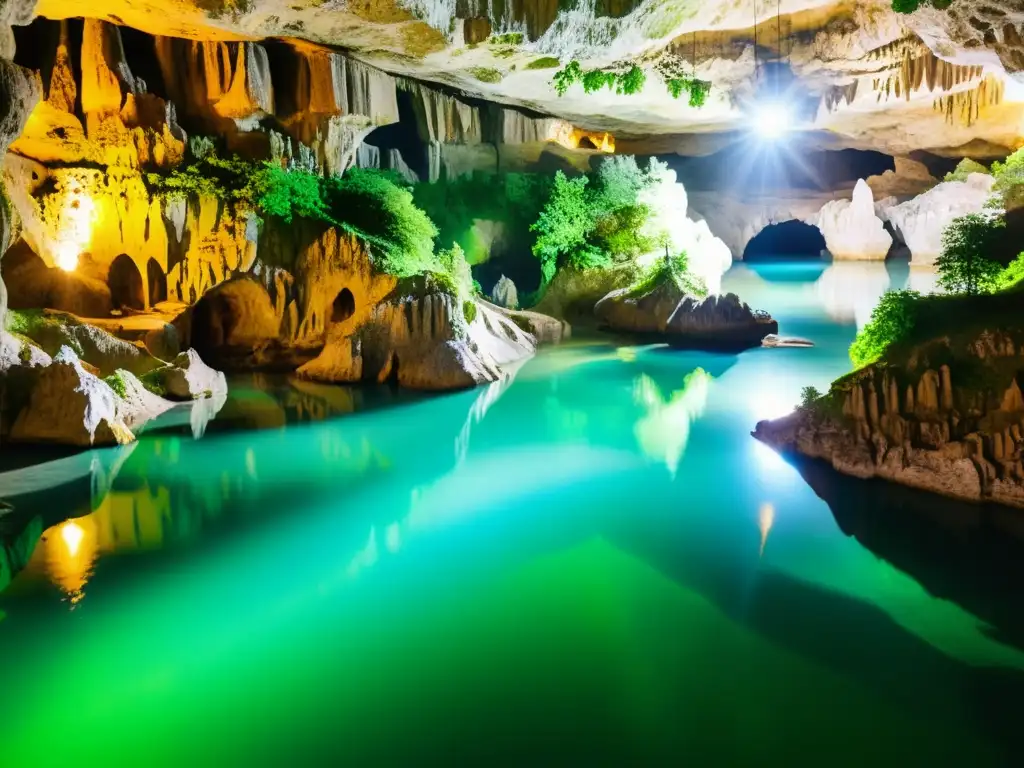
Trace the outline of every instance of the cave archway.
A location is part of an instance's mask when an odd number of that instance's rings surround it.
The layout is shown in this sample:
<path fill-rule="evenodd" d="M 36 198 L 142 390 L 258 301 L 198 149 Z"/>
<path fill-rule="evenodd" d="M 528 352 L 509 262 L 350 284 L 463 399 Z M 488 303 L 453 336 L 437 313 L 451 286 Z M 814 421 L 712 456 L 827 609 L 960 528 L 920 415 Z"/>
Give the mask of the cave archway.
<path fill-rule="evenodd" d="M 743 256 L 744 261 L 778 261 L 796 258 L 818 258 L 826 247 L 825 239 L 818 228 L 797 220 L 792 220 L 767 226 L 747 244 Z"/>
<path fill-rule="evenodd" d="M 154 258 L 150 258 L 147 263 L 147 276 L 149 303 L 150 307 L 162 301 L 166 301 L 168 297 L 167 280 L 165 273 L 158 263 Z"/>
<path fill-rule="evenodd" d="M 351 317 L 355 312 L 355 301 L 352 292 L 347 288 L 343 288 L 337 295 L 332 303 L 331 320 L 332 323 L 338 323 L 343 322 Z"/>
<path fill-rule="evenodd" d="M 108 274 L 108 283 L 111 294 L 111 303 L 114 309 L 125 307 L 130 309 L 145 310 L 145 293 L 142 275 L 134 261 L 127 254 L 121 254 L 115 258 L 110 267 Z"/>
<path fill-rule="evenodd" d="M 598 148 L 594 141 L 588 136 L 583 136 L 578 143 L 578 149 L 597 150 Z"/>

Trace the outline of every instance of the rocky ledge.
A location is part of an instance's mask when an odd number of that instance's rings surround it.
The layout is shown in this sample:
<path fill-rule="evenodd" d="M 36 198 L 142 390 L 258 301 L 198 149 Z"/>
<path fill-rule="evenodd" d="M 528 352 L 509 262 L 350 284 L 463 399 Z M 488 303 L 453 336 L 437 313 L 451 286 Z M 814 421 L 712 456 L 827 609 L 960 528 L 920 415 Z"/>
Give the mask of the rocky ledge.
<path fill-rule="evenodd" d="M 914 347 L 901 357 L 901 363 L 876 363 L 834 382 L 830 394 L 782 419 L 758 423 L 753 436 L 781 451 L 824 460 L 841 473 L 861 478 L 879 478 L 955 498 L 1024 507 L 1024 401 L 1018 380 L 1019 370 L 1024 369 L 1024 347 L 1018 333 L 983 330 L 968 341 L 940 338 Z"/>
<path fill-rule="evenodd" d="M 666 280 L 647 291 L 628 288 L 613 291 L 599 301 L 593 311 L 608 330 L 650 337 L 674 346 L 721 350 L 736 350 L 760 346 L 765 336 L 778 333 L 778 323 L 766 313 L 752 310 L 734 294 L 715 295 L 702 298 L 688 295 L 672 281 Z"/>

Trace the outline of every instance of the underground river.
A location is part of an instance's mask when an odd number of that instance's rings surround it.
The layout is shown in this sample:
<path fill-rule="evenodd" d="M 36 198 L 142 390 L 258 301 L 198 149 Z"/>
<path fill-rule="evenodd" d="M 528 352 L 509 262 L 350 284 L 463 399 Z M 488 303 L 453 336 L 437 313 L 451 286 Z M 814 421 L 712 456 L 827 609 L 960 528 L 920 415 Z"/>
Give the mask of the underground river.
<path fill-rule="evenodd" d="M 1016 544 L 989 531 L 992 515 L 909 492 L 843 480 L 815 467 L 794 468 L 748 435 L 757 420 L 789 412 L 806 384 L 822 388 L 849 368 L 846 348 L 883 289 L 928 281 L 903 265 L 800 263 L 734 267 L 724 284 L 780 320 L 782 334 L 810 337 L 814 349 L 758 349 L 738 355 L 685 352 L 585 338 L 538 354 L 509 382 L 455 395 L 420 397 L 254 378 L 237 380 L 218 413 L 171 412 L 134 444 L 3 471 L 0 483 L 20 522 L 0 517 L 10 560 L 35 548 L 21 573 L 0 576 L 0 651 L 4 669 L 0 711 L 0 744 L 10 765 L 125 764 L 518 764 L 649 765 L 676 763 L 686 754 L 719 755 L 717 763 L 942 764 L 1000 765 L 1011 761 L 1024 682 L 1024 589 L 1012 581 Z"/>

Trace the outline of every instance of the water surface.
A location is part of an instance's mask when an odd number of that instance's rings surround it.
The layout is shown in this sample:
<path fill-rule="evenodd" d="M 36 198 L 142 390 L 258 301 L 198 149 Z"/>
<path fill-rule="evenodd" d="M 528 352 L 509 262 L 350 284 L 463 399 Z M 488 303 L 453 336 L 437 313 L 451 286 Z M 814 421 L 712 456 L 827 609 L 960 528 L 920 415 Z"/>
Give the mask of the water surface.
<path fill-rule="evenodd" d="M 914 277 L 882 265 L 801 264 L 736 267 L 725 284 L 780 319 L 782 333 L 810 337 L 818 346 L 718 355 L 585 339 L 539 354 L 508 382 L 461 394 L 427 397 L 248 378 L 237 382 L 218 413 L 175 412 L 131 447 L 96 451 L 0 476 L 17 513 L 4 522 L 9 550 L 32 555 L 0 597 L 0 742 L 5 765 L 515 764 L 609 765 L 720 764 L 1007 764 L 1012 762 L 1024 686 L 1019 552 L 966 508 L 876 485 L 844 482 L 812 466 L 796 469 L 748 436 L 756 420 L 788 412 L 808 383 L 821 389 L 850 367 L 845 350 L 880 291 Z M 954 525 L 938 525 L 919 514 L 938 510 Z"/>

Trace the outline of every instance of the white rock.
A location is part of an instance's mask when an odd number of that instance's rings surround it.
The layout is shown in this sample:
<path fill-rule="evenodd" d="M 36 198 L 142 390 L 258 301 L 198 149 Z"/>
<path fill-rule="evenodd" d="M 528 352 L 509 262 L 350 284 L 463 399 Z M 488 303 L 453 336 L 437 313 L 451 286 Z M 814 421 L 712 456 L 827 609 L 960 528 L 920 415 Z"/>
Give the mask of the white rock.
<path fill-rule="evenodd" d="M 512 280 L 502 275 L 493 288 L 491 293 L 491 297 L 495 304 L 506 309 L 518 309 L 518 296 L 516 287 Z"/>
<path fill-rule="evenodd" d="M 162 370 L 163 382 L 168 395 L 176 398 L 189 399 L 208 397 L 228 392 L 225 375 L 211 368 L 204 363 L 194 349 L 190 349 L 177 356 L 169 367 Z"/>
<path fill-rule="evenodd" d="M 42 370 L 31 392 L 29 403 L 19 414 L 11 430 L 10 439 L 17 442 L 55 443 L 80 446 L 122 444 L 134 440 L 134 436 L 124 422 L 119 412 L 120 400 L 109 385 L 84 369 L 76 354 L 68 347 L 62 347 L 49 366 Z"/>
<path fill-rule="evenodd" d="M 886 208 L 885 215 L 911 252 L 911 264 L 929 266 L 934 264 L 941 252 L 942 232 L 955 218 L 969 214 L 981 212 L 991 195 L 994 178 L 986 174 L 972 174 L 963 182 L 945 182 L 906 202 Z"/>
<path fill-rule="evenodd" d="M 873 194 L 870 188 L 862 178 L 857 182 L 851 201 L 840 200 L 829 202 L 821 209 L 816 222 L 826 241 L 827 248 L 835 260 L 884 260 L 892 244 L 892 236 L 884 229 L 884 222 L 876 215 Z"/>

